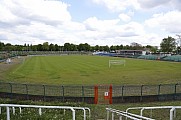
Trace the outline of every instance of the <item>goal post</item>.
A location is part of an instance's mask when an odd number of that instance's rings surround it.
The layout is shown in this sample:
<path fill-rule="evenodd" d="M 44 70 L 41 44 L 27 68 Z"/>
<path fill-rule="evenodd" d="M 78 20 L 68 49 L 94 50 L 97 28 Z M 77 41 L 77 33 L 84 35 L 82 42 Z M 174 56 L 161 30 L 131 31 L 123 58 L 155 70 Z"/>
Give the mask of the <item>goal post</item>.
<path fill-rule="evenodd" d="M 124 65 L 125 66 L 126 61 L 124 60 L 109 60 L 109 67 L 110 69 L 111 65 Z"/>

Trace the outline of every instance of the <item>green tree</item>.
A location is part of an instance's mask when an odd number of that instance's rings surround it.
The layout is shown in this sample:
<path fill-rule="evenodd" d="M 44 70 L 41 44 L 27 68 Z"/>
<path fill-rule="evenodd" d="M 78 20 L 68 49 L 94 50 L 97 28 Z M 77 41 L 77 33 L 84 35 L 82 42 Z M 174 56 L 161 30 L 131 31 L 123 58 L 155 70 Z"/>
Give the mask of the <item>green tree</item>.
<path fill-rule="evenodd" d="M 5 44 L 5 45 L 3 50 L 6 51 L 13 51 L 13 47 L 15 47 L 9 43 Z"/>
<path fill-rule="evenodd" d="M 77 48 L 78 48 L 79 51 L 84 51 L 85 49 L 84 45 L 83 44 L 79 44 Z"/>
<path fill-rule="evenodd" d="M 95 51 L 95 46 L 90 46 L 90 51 L 93 52 Z"/>
<path fill-rule="evenodd" d="M 73 44 L 71 44 L 71 51 L 77 51 L 78 49 L 77 50 L 77 45 Z"/>
<path fill-rule="evenodd" d="M 38 51 L 38 45 L 32 45 L 32 48 L 30 48 L 34 51 Z"/>
<path fill-rule="evenodd" d="M 156 53 L 157 51 L 157 47 L 151 46 L 152 45 L 149 45 L 145 46 L 145 48 L 150 50 L 152 53 Z"/>
<path fill-rule="evenodd" d="M 48 42 L 44 42 L 42 47 L 44 51 L 48 51 L 49 49 L 49 43 Z"/>
<path fill-rule="evenodd" d="M 61 49 L 59 48 L 61 47 L 56 44 L 55 45 L 55 51 L 60 51 Z"/>
<path fill-rule="evenodd" d="M 90 51 L 90 45 L 87 43 L 85 43 L 84 46 L 85 47 L 85 51 Z"/>
<path fill-rule="evenodd" d="M 43 48 L 41 44 L 38 44 L 37 47 L 37 51 L 43 51 Z"/>
<path fill-rule="evenodd" d="M 26 43 L 25 43 L 22 50 L 25 51 L 27 51 L 27 47 Z"/>
<path fill-rule="evenodd" d="M 131 49 L 129 45 L 125 45 L 127 46 L 123 46 L 124 51 L 125 50 L 127 50 Z"/>
<path fill-rule="evenodd" d="M 65 43 L 63 49 L 65 51 L 71 51 L 71 44 L 69 43 Z"/>
<path fill-rule="evenodd" d="M 103 51 L 109 52 L 110 50 L 109 46 L 105 45 L 107 46 L 103 46 Z"/>
<path fill-rule="evenodd" d="M 110 48 L 111 51 L 115 51 L 116 50 L 116 46 L 113 46 L 113 44 Z"/>
<path fill-rule="evenodd" d="M 166 53 L 173 52 L 175 50 L 176 46 L 176 40 L 173 38 L 168 36 L 168 38 L 164 38 L 160 44 L 161 50 L 161 51 Z"/>
<path fill-rule="evenodd" d="M 15 51 L 22 51 L 23 50 L 23 46 L 21 45 L 15 45 L 14 48 L 15 46 Z"/>
<path fill-rule="evenodd" d="M 99 51 L 100 49 L 100 48 L 97 44 L 94 49 L 96 50 L 94 51 Z"/>
<path fill-rule="evenodd" d="M 99 49 L 99 51 L 104 51 L 103 46 L 100 46 Z"/>
<path fill-rule="evenodd" d="M 3 50 L 4 46 L 5 46 L 4 43 L 0 42 L 0 51 Z"/>
<path fill-rule="evenodd" d="M 124 46 L 122 45 L 120 45 L 119 49 L 120 47 L 120 50 L 122 50 Z"/>
<path fill-rule="evenodd" d="M 77 48 L 79 51 L 90 51 L 91 49 L 90 45 L 88 43 L 82 44 L 82 43 L 78 45 Z"/>
<path fill-rule="evenodd" d="M 49 46 L 49 51 L 55 51 L 55 47 L 54 44 L 51 43 Z"/>
<path fill-rule="evenodd" d="M 31 43 L 30 47 L 30 51 L 34 50 L 33 49 L 33 45 Z"/>

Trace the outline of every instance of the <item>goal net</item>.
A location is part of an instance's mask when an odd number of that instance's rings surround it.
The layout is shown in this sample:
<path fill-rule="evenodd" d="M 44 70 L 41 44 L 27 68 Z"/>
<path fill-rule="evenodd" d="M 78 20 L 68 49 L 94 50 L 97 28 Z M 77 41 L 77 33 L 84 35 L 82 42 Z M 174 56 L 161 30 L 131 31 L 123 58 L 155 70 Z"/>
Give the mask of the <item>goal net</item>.
<path fill-rule="evenodd" d="M 124 60 L 109 60 L 109 68 L 113 65 L 124 65 L 125 66 L 126 61 Z"/>

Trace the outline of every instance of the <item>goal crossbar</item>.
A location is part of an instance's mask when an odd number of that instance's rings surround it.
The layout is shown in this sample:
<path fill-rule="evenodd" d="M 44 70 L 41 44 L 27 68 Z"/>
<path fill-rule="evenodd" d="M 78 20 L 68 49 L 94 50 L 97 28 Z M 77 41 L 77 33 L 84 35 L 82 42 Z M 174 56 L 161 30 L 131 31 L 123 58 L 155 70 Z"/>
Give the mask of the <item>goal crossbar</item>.
<path fill-rule="evenodd" d="M 109 67 L 110 69 L 111 65 L 124 65 L 125 66 L 126 61 L 124 60 L 109 60 Z"/>

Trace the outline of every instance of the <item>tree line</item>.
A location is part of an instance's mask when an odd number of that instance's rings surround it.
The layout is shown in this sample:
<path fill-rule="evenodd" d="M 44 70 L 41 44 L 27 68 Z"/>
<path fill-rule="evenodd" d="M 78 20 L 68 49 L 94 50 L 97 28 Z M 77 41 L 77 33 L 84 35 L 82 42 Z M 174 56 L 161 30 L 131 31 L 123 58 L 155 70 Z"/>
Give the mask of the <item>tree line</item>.
<path fill-rule="evenodd" d="M 92 52 L 97 51 L 103 51 L 110 52 L 118 50 L 148 50 L 152 52 L 152 53 L 161 52 L 165 52 L 167 53 L 172 52 L 179 53 L 181 52 L 180 48 L 181 47 L 177 45 L 176 39 L 173 38 L 168 36 L 168 38 L 164 38 L 160 44 L 161 49 L 159 50 L 158 51 L 158 47 L 149 45 L 145 46 L 142 46 L 142 45 L 135 42 L 134 42 L 129 45 L 113 45 L 109 47 L 108 45 L 104 46 L 98 46 L 100 45 L 92 46 L 87 43 L 82 43 L 78 45 L 71 43 L 65 43 L 65 44 L 61 46 L 57 44 L 53 44 L 51 43 L 45 42 L 42 44 L 34 45 L 30 44 L 18 45 L 13 45 L 9 43 L 6 44 L 2 42 L 0 42 L 0 51 L 87 51 L 85 52 L 90 51 Z"/>
<path fill-rule="evenodd" d="M 18 45 L 13 45 L 9 43 L 5 44 L 2 42 L 0 42 L 0 51 L 90 51 L 94 52 L 95 51 L 105 51 L 107 52 L 119 50 L 143 50 L 147 48 L 151 49 L 155 51 L 156 49 L 157 48 L 149 45 L 145 46 L 140 46 L 142 45 L 135 43 L 130 44 L 132 45 L 113 45 L 109 47 L 108 45 L 104 46 L 98 46 L 100 45 L 92 46 L 91 46 L 87 43 L 82 44 L 82 43 L 78 45 L 70 43 L 66 43 L 62 46 L 55 44 L 49 44 L 48 42 L 44 42 L 43 44 L 34 45 L 30 44 Z"/>

